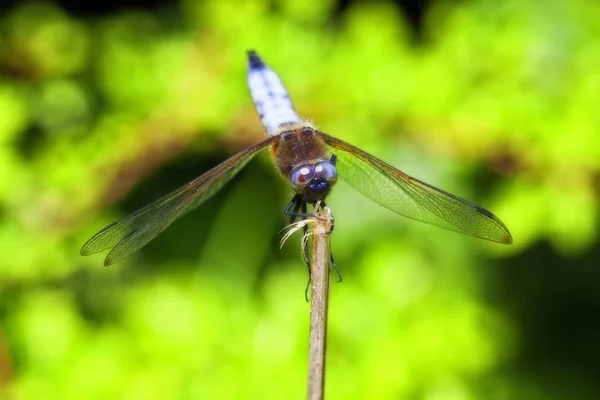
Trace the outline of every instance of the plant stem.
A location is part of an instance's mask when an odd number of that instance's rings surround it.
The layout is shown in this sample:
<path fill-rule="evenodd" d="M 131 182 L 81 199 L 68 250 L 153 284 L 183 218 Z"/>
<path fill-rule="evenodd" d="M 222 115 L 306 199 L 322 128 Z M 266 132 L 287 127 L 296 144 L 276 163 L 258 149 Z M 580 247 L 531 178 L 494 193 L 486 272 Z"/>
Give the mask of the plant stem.
<path fill-rule="evenodd" d="M 325 366 L 327 327 L 330 280 L 330 249 L 329 236 L 331 232 L 333 221 L 329 208 L 325 207 L 323 211 L 315 220 L 315 225 L 312 232 L 313 236 L 311 264 L 311 288 L 310 321 L 309 363 L 308 380 L 308 400 L 320 400 L 324 398 Z"/>

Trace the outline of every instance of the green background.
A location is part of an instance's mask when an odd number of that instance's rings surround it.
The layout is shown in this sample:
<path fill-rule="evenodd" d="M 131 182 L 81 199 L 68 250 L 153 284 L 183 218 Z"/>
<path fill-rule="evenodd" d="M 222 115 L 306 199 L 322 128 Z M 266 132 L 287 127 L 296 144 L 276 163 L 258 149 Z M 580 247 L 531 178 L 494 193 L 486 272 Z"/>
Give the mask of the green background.
<path fill-rule="evenodd" d="M 409 174 L 490 209 L 504 221 L 515 239 L 511 247 L 489 243 L 404 219 L 372 203 L 341 180 L 328 200 L 337 222 L 331 245 L 344 281 L 332 284 L 326 394 L 329 399 L 596 399 L 599 392 L 600 283 L 598 221 L 600 186 L 600 1 L 430 1 L 417 25 L 399 6 L 389 2 L 183 0 L 150 8 L 123 7 L 98 15 L 72 13 L 51 2 L 18 2 L 0 14 L 0 399 L 305 399 L 309 305 L 303 300 L 307 269 L 302 265 L 298 233 L 278 249 L 286 219 L 281 213 L 292 193 L 263 153 L 222 191 L 141 250 L 108 269 L 102 266 L 103 255 L 80 257 L 79 248 L 98 229 L 182 185 L 265 136 L 245 84 L 246 49 L 255 49 L 283 79 L 299 113 L 320 129 L 360 147 Z"/>

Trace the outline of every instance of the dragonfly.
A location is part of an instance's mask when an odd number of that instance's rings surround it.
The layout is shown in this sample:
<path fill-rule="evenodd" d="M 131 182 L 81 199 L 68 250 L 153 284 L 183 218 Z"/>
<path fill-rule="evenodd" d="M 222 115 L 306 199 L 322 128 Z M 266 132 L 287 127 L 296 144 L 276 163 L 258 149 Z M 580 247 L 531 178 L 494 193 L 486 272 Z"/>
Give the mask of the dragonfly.
<path fill-rule="evenodd" d="M 255 51 L 249 50 L 247 80 L 251 97 L 267 134 L 267 138 L 239 152 L 199 177 L 127 216 L 103 228 L 85 243 L 80 251 L 83 256 L 110 250 L 103 263 L 107 266 L 116 263 L 147 244 L 185 213 L 202 204 L 233 178 L 260 151 L 268 147 L 275 166 L 294 191 L 293 197 L 283 211 L 293 223 L 298 217 L 307 218 L 307 206 L 326 207 L 325 201 L 339 177 L 346 181 L 376 203 L 404 217 L 482 239 L 503 244 L 512 244 L 512 236 L 503 222 L 488 210 L 413 177 L 353 145 L 322 132 L 298 116 L 286 89 L 278 75 L 261 58 Z"/>

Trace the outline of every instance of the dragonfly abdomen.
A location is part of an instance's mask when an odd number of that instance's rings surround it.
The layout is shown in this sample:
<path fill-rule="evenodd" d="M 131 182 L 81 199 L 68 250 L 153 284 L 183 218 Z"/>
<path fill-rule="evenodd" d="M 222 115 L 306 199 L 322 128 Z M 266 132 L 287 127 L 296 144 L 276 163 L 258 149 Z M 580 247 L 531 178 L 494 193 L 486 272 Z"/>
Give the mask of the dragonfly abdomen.
<path fill-rule="evenodd" d="M 251 96 L 264 127 L 270 136 L 279 133 L 279 129 L 282 125 L 298 123 L 302 121 L 295 111 L 291 100 L 285 87 L 276 73 L 264 63 L 260 57 L 253 51 L 248 51 L 248 84 Z"/>

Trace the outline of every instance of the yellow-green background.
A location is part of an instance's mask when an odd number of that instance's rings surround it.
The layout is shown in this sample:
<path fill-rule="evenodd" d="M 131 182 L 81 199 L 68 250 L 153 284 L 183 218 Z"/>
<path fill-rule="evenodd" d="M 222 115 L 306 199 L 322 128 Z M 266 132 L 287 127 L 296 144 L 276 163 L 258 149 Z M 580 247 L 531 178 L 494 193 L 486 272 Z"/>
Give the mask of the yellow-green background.
<path fill-rule="evenodd" d="M 478 0 L 425 2 L 420 19 L 392 2 L 184 0 L 147 7 L 118 6 L 101 13 L 80 13 L 50 2 L 16 2 L 0 12 L 0 399 L 300 399 L 305 397 L 309 308 L 303 297 L 307 276 L 301 258 L 298 234 L 278 249 L 286 219 L 281 213 L 292 192 L 275 172 L 266 154 L 257 158 L 228 187 L 144 248 L 111 268 L 102 267 L 103 256 L 81 257 L 78 249 L 98 229 L 194 178 L 265 135 L 245 87 L 246 49 L 255 49 L 282 76 L 299 112 L 324 131 L 359 146 L 408 173 L 489 208 L 505 222 L 515 239 L 511 247 L 488 243 L 404 219 L 367 200 L 341 181 L 328 201 L 337 220 L 331 243 L 344 282 L 332 284 L 326 394 L 329 399 L 518 399 L 596 399 L 600 392 L 600 252 L 598 230 L 600 173 L 600 2 L 594 0 L 504 1 Z"/>

